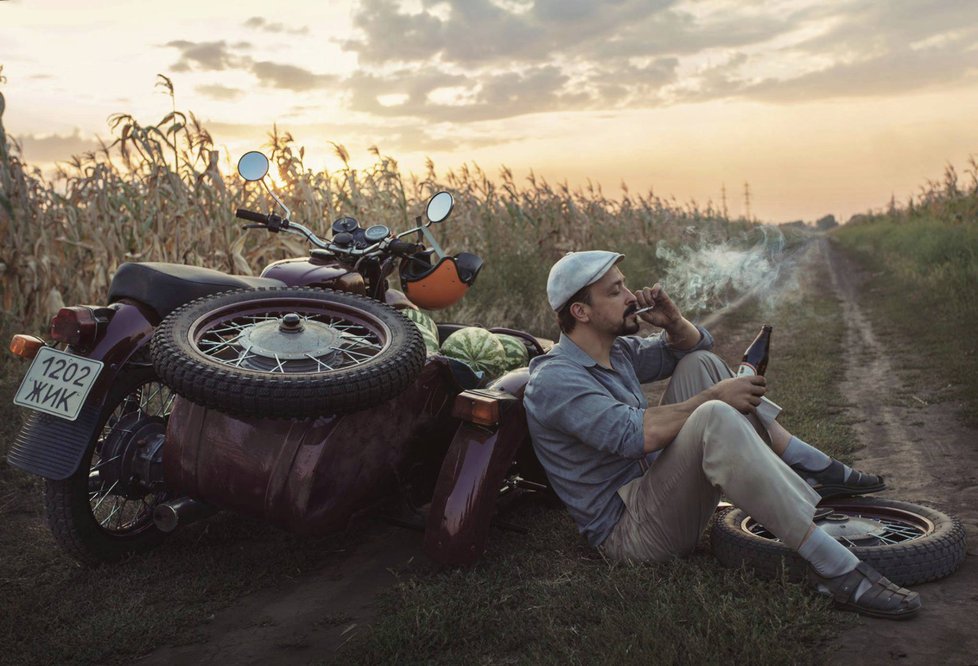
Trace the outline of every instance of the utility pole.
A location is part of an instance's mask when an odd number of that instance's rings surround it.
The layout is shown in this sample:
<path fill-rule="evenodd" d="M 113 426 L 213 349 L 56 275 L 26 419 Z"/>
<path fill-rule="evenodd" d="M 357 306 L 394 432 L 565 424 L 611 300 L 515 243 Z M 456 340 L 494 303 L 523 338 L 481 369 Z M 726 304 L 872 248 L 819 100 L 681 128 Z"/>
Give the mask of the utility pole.
<path fill-rule="evenodd" d="M 745 181 L 744 188 L 744 193 L 746 214 L 746 218 L 748 221 L 752 221 L 752 218 L 750 204 L 751 197 L 749 183 Z"/>
<path fill-rule="evenodd" d="M 723 220 L 728 221 L 729 219 L 728 215 L 727 200 L 727 195 L 725 185 L 725 183 L 722 183 L 721 193 L 722 211 Z"/>

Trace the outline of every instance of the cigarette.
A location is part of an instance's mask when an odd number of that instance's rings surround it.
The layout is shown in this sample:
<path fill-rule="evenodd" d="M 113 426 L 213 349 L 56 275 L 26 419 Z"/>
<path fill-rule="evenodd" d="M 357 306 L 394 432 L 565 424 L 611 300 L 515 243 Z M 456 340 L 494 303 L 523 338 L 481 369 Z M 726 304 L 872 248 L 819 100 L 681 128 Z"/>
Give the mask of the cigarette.
<path fill-rule="evenodd" d="M 632 313 L 635 314 L 639 314 L 650 311 L 654 309 L 654 305 L 650 305 L 639 309 Z"/>

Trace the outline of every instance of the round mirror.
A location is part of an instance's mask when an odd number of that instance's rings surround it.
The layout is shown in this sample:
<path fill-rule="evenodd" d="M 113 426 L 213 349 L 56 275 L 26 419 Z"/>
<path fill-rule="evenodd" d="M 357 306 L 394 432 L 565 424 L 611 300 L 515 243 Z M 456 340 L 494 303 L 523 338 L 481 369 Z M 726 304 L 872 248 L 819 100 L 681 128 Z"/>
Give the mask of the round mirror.
<path fill-rule="evenodd" d="M 238 172 L 246 181 L 258 181 L 262 180 L 269 170 L 269 160 L 265 155 L 257 151 L 249 151 L 240 158 L 237 167 Z"/>
<path fill-rule="evenodd" d="M 452 195 L 447 192 L 444 191 L 436 193 L 429 201 L 426 210 L 426 216 L 431 223 L 437 223 L 442 221 L 447 218 L 453 209 L 454 201 Z"/>

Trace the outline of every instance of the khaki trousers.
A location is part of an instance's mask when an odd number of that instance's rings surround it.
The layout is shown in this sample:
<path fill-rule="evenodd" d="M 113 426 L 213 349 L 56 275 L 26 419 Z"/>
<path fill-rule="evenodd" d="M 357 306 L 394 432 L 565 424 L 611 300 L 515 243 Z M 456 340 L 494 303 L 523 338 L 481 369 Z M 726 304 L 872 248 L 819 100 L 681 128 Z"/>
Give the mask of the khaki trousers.
<path fill-rule="evenodd" d="M 709 401 L 694 410 L 676 437 L 663 451 L 644 475 L 621 487 L 618 492 L 625 505 L 625 512 L 600 548 L 610 559 L 622 561 L 662 561 L 692 553 L 723 492 L 737 506 L 743 509 L 791 548 L 797 550 L 811 525 L 815 506 L 821 498 L 764 443 L 769 436 L 753 415 L 749 418 L 721 401 Z M 684 401 L 733 375 L 722 360 L 712 353 L 700 351 L 684 357 L 678 364 L 661 402 L 666 405 Z"/>

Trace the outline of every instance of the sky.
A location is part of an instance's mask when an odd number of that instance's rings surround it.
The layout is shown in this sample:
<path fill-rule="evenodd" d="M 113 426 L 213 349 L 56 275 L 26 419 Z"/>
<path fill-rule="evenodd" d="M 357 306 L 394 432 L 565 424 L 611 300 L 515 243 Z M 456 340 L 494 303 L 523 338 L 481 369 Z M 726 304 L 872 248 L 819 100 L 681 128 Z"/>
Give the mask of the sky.
<path fill-rule="evenodd" d="M 492 176 L 505 164 L 521 179 L 532 171 L 552 183 L 599 183 L 608 197 L 619 197 L 622 182 L 632 191 L 720 206 L 724 189 L 730 216 L 745 214 L 744 183 L 750 183 L 751 216 L 774 223 L 834 214 L 840 221 L 918 192 L 928 179 L 940 179 L 946 163 L 963 172 L 978 147 L 978 5 L 974 0 L 497 0 L 432 1 L 330 0 L 269 3 L 250 0 L 170 0 L 164 4 L 132 0 L 0 0 L 0 63 L 3 67 L 6 131 L 21 143 L 26 160 L 45 169 L 112 136 L 106 119 L 114 113 L 130 113 L 143 123 L 156 123 L 170 110 L 171 100 L 157 84 L 157 73 L 172 79 L 178 109 L 192 111 L 232 158 L 265 143 L 273 124 L 293 134 L 312 168 L 337 168 L 333 143 L 345 146 L 357 167 L 372 164 L 371 146 L 396 159 L 404 171 L 422 172 L 429 156 L 440 173 L 474 161 Z"/>

